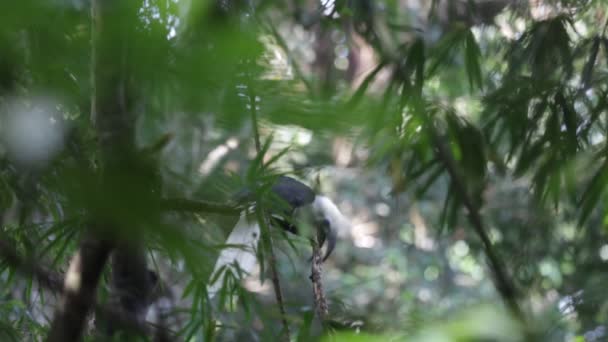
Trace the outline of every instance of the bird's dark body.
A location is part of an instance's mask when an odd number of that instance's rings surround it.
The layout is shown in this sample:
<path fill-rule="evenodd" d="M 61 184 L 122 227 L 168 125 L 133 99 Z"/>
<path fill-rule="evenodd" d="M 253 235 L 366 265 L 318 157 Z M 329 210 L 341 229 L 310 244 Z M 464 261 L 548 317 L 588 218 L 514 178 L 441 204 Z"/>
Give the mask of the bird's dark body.
<path fill-rule="evenodd" d="M 314 201 L 316 195 L 312 189 L 306 185 L 292 178 L 284 176 L 280 176 L 272 187 L 272 191 L 284 201 L 289 204 L 292 209 L 295 209 L 310 204 Z"/>
<path fill-rule="evenodd" d="M 279 176 L 271 187 L 272 193 L 284 202 L 280 204 L 282 206 L 289 205 L 284 209 L 293 211 L 298 208 L 312 203 L 316 196 L 314 191 L 309 187 L 301 182 L 286 176 Z M 245 188 L 237 193 L 234 197 L 237 203 L 246 203 L 254 200 L 254 193 L 250 188 Z"/>

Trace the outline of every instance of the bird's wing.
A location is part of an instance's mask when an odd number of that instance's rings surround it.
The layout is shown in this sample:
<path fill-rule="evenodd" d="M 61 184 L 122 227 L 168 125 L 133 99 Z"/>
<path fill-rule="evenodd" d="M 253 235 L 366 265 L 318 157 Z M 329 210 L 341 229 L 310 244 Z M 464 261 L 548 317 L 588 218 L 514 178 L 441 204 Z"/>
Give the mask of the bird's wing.
<path fill-rule="evenodd" d="M 219 291 L 223 284 L 226 272 L 231 272 L 237 279 L 240 272 L 236 269 L 237 265 L 241 272 L 245 274 L 250 274 L 254 269 L 257 263 L 256 251 L 260 235 L 260 228 L 258 222 L 250 222 L 244 212 L 226 241 L 227 247 L 222 250 L 216 262 L 213 273 L 211 275 L 210 279 L 215 281 L 207 286 L 208 293 L 210 298 L 214 296 Z M 217 272 L 221 272 L 220 276 Z"/>
<path fill-rule="evenodd" d="M 300 207 L 313 203 L 315 196 L 314 192 L 310 187 L 290 177 L 282 176 L 277 179 L 275 184 L 272 186 L 272 190 L 279 198 L 287 203 L 290 207 L 290 209 L 294 209 Z"/>

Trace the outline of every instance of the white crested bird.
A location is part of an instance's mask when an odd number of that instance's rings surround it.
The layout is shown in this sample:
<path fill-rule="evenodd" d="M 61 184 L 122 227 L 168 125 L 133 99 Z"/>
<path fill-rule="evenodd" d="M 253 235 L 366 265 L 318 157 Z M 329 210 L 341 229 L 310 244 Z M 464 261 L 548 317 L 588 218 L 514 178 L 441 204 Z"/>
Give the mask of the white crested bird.
<path fill-rule="evenodd" d="M 320 248 L 327 242 L 324 261 L 330 256 L 336 245 L 337 230 L 346 228 L 349 224 L 334 202 L 327 197 L 317 194 L 308 186 L 290 177 L 282 176 L 277 178 L 270 190 L 276 201 L 271 202 L 274 208 L 271 212 L 271 226 L 283 229 L 291 233 L 299 234 L 298 224 L 302 223 L 316 229 L 318 234 Z M 246 208 L 241 214 L 237 223 L 225 242 L 227 246 L 220 252 L 212 273 L 207 288 L 210 299 L 223 287 L 226 272 L 230 272 L 234 278 L 239 279 L 252 273 L 258 261 L 256 252 L 260 237 L 260 227 L 255 215 L 248 215 Z M 236 195 L 238 203 L 250 201 L 253 196 L 251 191 L 245 190 Z"/>

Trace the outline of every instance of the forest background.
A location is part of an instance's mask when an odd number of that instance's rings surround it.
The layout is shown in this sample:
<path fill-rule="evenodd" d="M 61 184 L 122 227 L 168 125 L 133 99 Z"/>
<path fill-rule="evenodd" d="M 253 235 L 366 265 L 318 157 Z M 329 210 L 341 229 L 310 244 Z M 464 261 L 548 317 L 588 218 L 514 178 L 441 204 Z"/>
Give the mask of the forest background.
<path fill-rule="evenodd" d="M 605 341 L 608 337 L 608 297 L 603 295 L 608 275 L 608 217 L 605 209 L 608 178 L 608 36 L 608 4 L 599 0 L 458 0 L 322 0 L 205 0 L 25 0 L 0 2 L 0 340 L 103 340 L 105 320 L 138 337 L 158 340 L 231 341 L 341 339 L 351 341 Z M 259 269 L 241 282 L 226 282 L 218 302 L 207 297 L 206 287 L 218 254 L 234 223 L 234 194 L 245 187 L 256 189 L 281 173 L 295 177 L 333 199 L 352 224 L 339 230 L 337 250 L 322 266 L 322 294 L 330 310 L 321 310 L 310 279 L 312 250 L 306 236 L 297 237 L 273 228 L 263 229 Z M 147 320 L 127 314 L 116 300 L 110 280 L 121 266 L 149 288 L 129 288 L 144 297 Z M 147 254 L 147 267 L 112 263 L 112 251 L 127 244 Z M 260 222 L 265 222 L 270 209 L 257 205 Z M 268 191 L 256 190 L 256 203 L 263 203 Z M 76 274 L 79 286 L 73 286 L 66 274 Z"/>

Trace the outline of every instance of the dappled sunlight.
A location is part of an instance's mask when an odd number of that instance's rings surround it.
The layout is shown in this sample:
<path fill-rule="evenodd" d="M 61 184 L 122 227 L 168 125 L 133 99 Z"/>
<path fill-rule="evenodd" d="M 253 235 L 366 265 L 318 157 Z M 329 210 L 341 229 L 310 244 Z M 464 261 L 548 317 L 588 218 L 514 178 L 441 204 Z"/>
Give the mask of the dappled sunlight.
<path fill-rule="evenodd" d="M 379 228 L 378 224 L 374 222 L 356 222 L 356 221 L 352 224 L 351 233 L 351 237 L 353 240 L 355 246 L 362 248 L 370 248 L 379 247 L 378 240 L 374 235 L 378 232 Z"/>
<path fill-rule="evenodd" d="M 272 295 L 273 287 L 272 282 L 268 279 L 265 281 L 261 281 L 260 274 L 260 268 L 258 264 L 250 275 L 245 278 L 243 284 L 247 290 L 263 295 L 268 296 Z"/>
<path fill-rule="evenodd" d="M 64 287 L 66 291 L 73 293 L 77 293 L 80 291 L 82 284 L 82 266 L 83 268 L 82 260 L 82 256 L 80 251 L 78 251 L 71 261 L 65 277 L 64 283 Z"/>
<path fill-rule="evenodd" d="M 231 137 L 223 144 L 218 146 L 214 149 L 209 152 L 207 158 L 200 164 L 199 171 L 203 176 L 208 176 L 218 165 L 227 154 L 231 151 L 235 149 L 239 146 L 239 141 L 235 138 Z"/>

